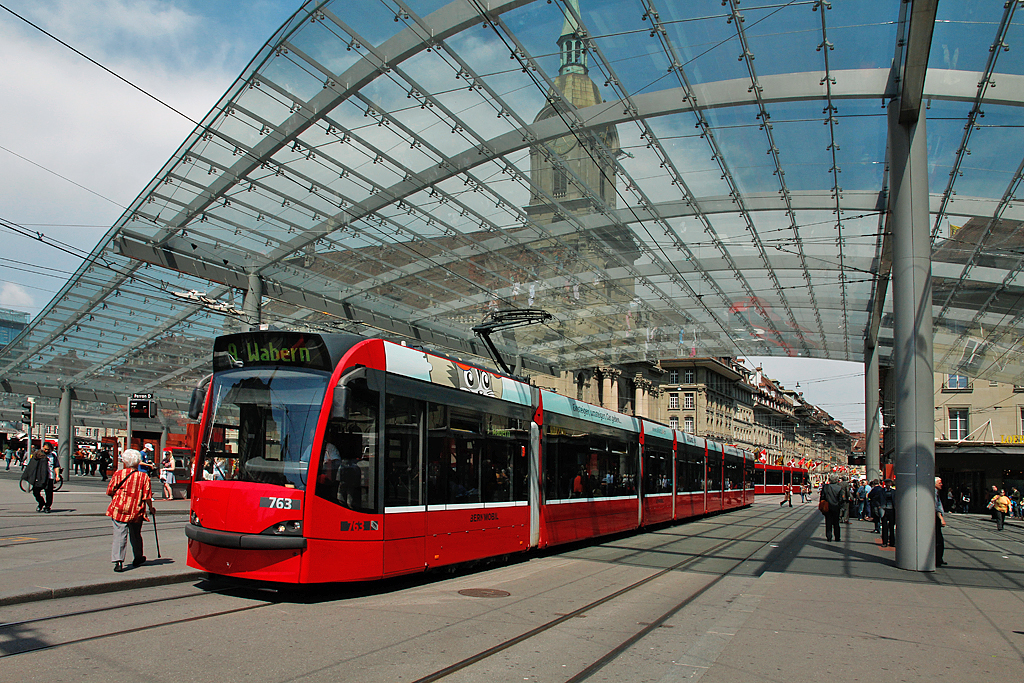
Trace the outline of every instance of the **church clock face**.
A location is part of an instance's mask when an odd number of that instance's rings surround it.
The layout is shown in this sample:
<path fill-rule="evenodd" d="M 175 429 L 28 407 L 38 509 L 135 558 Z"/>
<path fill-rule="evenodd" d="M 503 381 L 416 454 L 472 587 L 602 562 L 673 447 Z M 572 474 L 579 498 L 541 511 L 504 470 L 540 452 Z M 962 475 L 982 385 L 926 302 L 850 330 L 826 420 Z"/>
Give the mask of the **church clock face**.
<path fill-rule="evenodd" d="M 577 143 L 575 136 L 569 135 L 557 139 L 551 143 L 551 147 L 556 154 L 563 156 L 569 152 Z"/>

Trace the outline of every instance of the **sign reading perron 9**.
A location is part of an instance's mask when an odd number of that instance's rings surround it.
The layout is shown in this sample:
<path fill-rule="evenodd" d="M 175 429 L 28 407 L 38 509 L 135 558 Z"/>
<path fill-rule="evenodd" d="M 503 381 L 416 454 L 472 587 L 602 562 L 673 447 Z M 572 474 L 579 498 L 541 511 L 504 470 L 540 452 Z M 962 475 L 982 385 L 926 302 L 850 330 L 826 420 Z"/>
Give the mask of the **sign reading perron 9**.
<path fill-rule="evenodd" d="M 257 331 L 217 337 L 214 344 L 213 367 L 215 372 L 237 368 L 261 366 L 280 366 L 309 368 L 329 371 L 333 369 L 327 349 L 319 335 L 299 332 L 269 331 Z"/>
<path fill-rule="evenodd" d="M 141 418 L 146 419 L 156 417 L 156 406 L 151 393 L 134 393 L 129 400 L 129 416 L 132 418 Z"/>

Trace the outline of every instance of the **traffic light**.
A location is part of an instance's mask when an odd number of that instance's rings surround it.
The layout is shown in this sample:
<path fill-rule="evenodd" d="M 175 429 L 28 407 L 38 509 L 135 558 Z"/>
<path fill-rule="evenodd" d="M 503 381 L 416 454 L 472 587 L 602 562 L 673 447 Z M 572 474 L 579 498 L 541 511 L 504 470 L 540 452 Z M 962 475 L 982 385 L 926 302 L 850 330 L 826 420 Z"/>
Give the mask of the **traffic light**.
<path fill-rule="evenodd" d="M 22 415 L 22 422 L 31 426 L 33 423 L 33 419 L 34 405 L 28 402 L 21 404 L 23 410 Z"/>

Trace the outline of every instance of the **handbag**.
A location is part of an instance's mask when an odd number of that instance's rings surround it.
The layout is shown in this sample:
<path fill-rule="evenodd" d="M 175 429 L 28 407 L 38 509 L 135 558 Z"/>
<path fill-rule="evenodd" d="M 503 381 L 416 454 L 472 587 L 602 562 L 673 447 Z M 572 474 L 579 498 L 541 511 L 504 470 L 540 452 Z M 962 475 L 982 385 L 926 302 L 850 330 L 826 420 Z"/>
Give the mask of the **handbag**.
<path fill-rule="evenodd" d="M 824 515 L 828 513 L 829 509 L 829 505 L 826 499 L 822 499 L 819 503 L 818 508 L 820 512 Z"/>

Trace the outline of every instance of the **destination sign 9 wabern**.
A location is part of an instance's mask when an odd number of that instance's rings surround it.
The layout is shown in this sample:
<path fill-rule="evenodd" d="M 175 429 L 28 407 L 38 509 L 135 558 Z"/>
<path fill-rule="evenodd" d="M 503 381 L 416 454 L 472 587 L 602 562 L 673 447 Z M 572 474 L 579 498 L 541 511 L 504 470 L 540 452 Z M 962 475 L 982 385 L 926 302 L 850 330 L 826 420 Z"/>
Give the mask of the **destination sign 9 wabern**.
<path fill-rule="evenodd" d="M 219 337 L 215 340 L 213 363 L 215 372 L 236 368 L 273 365 L 277 366 L 298 367 L 325 370 L 331 370 L 330 357 L 322 340 L 318 335 L 306 333 L 277 331 L 255 331 Z"/>

